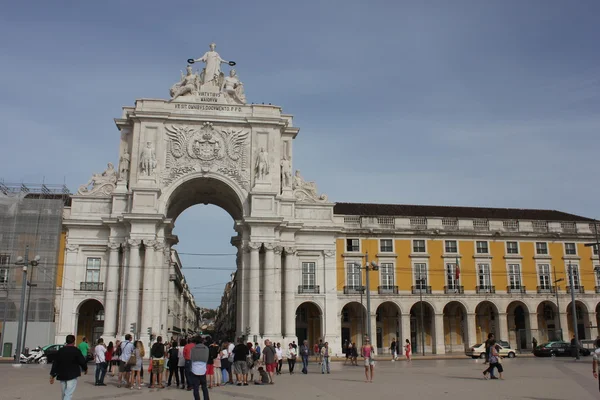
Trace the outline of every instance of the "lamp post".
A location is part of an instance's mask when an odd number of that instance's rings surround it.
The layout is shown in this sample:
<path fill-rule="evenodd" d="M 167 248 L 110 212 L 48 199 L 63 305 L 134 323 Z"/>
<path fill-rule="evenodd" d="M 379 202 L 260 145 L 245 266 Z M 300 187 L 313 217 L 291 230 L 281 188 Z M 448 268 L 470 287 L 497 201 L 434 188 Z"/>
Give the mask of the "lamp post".
<path fill-rule="evenodd" d="M 23 335 L 23 346 L 25 346 L 27 334 L 28 320 L 29 311 L 30 307 L 31 295 L 32 288 L 39 286 L 28 281 L 27 285 L 29 288 L 27 296 L 27 301 L 25 315 L 25 319 Z"/>
<path fill-rule="evenodd" d="M 579 339 L 577 321 L 577 317 L 575 301 L 574 284 L 574 279 L 573 268 L 571 262 L 569 262 L 569 269 L 570 285 L 572 304 L 571 302 L 572 310 L 573 326 L 574 330 L 575 342 L 575 359 L 578 360 L 580 359 L 579 352 Z"/>
<path fill-rule="evenodd" d="M 560 309 L 558 287 L 556 284 L 564 280 L 563 278 L 557 279 L 556 278 L 556 269 L 557 268 L 553 267 L 554 277 L 555 278 L 554 283 L 554 288 L 556 297 L 557 307 L 558 327 L 560 334 L 560 339 L 563 340 L 562 327 L 561 328 Z"/>
<path fill-rule="evenodd" d="M 419 278 L 415 280 L 419 288 L 420 302 L 420 311 L 421 339 L 422 355 L 425 356 L 425 337 L 424 320 L 423 297 L 422 295 L 423 291 L 423 287 L 425 283 L 425 279 L 423 278 L 419 275 Z"/>
<path fill-rule="evenodd" d="M 369 271 L 378 271 L 379 267 L 373 260 L 369 265 L 368 251 L 365 254 L 365 264 L 364 268 L 366 272 L 366 290 L 367 312 L 367 335 L 372 344 L 372 338 L 371 315 L 370 290 L 370 286 Z"/>
<path fill-rule="evenodd" d="M 23 352 L 24 342 L 22 341 L 23 325 L 25 314 L 24 310 L 25 304 L 25 296 L 27 288 L 27 270 L 29 266 L 37 266 L 41 257 L 37 254 L 34 259 L 30 261 L 29 258 L 29 246 L 26 246 L 25 253 L 24 257 L 18 256 L 15 264 L 18 266 L 22 266 L 23 275 L 22 280 L 22 286 L 20 304 L 20 311 L 18 327 L 16 352 L 15 362 L 18 363 L 20 362 L 20 354 Z"/>
<path fill-rule="evenodd" d="M 1 342 L 0 352 L 0 356 L 3 356 L 4 349 L 5 335 L 5 331 L 6 323 L 8 319 L 8 309 L 9 293 L 8 278 L 5 283 L 2 284 L 3 288 L 3 289 L 6 293 L 5 303 L 4 304 L 4 315 L 2 323 Z"/>

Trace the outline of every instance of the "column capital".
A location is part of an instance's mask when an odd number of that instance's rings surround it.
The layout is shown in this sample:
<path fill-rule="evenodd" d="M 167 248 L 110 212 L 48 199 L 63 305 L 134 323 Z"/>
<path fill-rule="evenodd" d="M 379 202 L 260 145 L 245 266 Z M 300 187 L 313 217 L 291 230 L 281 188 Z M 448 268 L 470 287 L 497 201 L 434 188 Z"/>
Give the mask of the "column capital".
<path fill-rule="evenodd" d="M 121 245 L 121 244 L 117 242 L 113 242 L 111 241 L 107 244 L 107 248 L 112 252 L 114 251 L 118 251 Z"/>
<path fill-rule="evenodd" d="M 146 247 L 147 248 L 155 248 L 155 247 L 158 243 L 158 241 L 154 240 L 144 240 L 144 244 Z"/>
<path fill-rule="evenodd" d="M 284 247 L 284 251 L 286 255 L 296 255 L 297 251 L 298 250 L 294 247 L 289 246 L 291 247 Z"/>
<path fill-rule="evenodd" d="M 280 255 L 283 253 L 284 248 L 281 246 L 275 246 L 274 249 L 275 254 Z"/>
<path fill-rule="evenodd" d="M 165 243 L 162 241 L 155 241 L 154 245 L 154 249 L 157 251 L 161 251 L 165 249 Z"/>
<path fill-rule="evenodd" d="M 267 242 L 263 243 L 263 244 L 266 251 L 273 251 L 275 248 L 276 247 L 274 243 L 270 242 Z"/>
<path fill-rule="evenodd" d="M 141 244 L 141 240 L 137 239 L 127 239 L 127 243 L 128 247 L 133 248 L 139 248 Z"/>
<path fill-rule="evenodd" d="M 248 252 L 254 251 L 258 251 L 262 245 L 262 243 L 254 242 L 247 242 L 246 246 L 245 247 L 245 251 Z"/>

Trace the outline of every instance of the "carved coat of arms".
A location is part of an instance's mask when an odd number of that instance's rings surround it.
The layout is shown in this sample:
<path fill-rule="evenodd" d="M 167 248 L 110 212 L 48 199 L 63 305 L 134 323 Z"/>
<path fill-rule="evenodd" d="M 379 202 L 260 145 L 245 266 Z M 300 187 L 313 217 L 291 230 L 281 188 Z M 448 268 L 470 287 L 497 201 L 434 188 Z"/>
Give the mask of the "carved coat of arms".
<path fill-rule="evenodd" d="M 247 166 L 248 153 L 249 147 L 245 145 L 249 136 L 249 131 L 230 129 L 216 129 L 211 122 L 206 122 L 201 127 L 183 126 L 165 126 L 166 134 L 169 139 L 169 148 L 167 156 L 166 170 L 163 176 L 163 182 L 167 185 L 179 177 L 194 171 L 209 172 L 219 172 L 232 178 L 239 183 L 242 187 L 247 189 L 249 184 L 249 174 Z"/>

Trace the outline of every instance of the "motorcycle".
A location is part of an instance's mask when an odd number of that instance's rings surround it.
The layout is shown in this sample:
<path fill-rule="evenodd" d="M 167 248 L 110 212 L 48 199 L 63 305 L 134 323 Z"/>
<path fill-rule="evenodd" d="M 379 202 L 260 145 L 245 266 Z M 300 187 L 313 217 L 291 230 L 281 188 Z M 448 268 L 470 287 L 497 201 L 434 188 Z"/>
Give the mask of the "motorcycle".
<path fill-rule="evenodd" d="M 35 364 L 33 363 L 45 364 L 47 363 L 47 359 L 42 348 L 38 346 L 38 347 L 34 348 L 31 352 L 25 353 L 21 353 L 20 358 L 20 363 L 25 364 Z"/>

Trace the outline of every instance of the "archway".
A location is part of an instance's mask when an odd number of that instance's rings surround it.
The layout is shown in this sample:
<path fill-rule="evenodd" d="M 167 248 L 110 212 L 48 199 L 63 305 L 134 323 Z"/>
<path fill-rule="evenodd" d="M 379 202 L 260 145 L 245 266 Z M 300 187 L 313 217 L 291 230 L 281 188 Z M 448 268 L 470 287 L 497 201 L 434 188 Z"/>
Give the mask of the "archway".
<path fill-rule="evenodd" d="M 585 304 L 581 302 L 576 300 L 575 302 L 576 310 L 576 317 L 578 333 L 578 339 L 581 340 L 590 339 L 588 330 L 590 325 L 589 314 L 588 309 Z M 567 309 L 568 337 L 564 337 L 565 340 L 570 340 L 574 335 L 573 319 L 572 308 L 572 302 L 569 302 Z"/>
<path fill-rule="evenodd" d="M 367 333 L 366 326 L 366 320 L 367 316 L 365 307 L 361 303 L 355 302 L 350 302 L 343 306 L 341 313 L 341 335 L 342 343 L 348 342 L 356 344 L 359 348 L 362 347 L 364 338 Z"/>
<path fill-rule="evenodd" d="M 531 332 L 532 336 L 537 340 L 539 344 L 550 341 L 562 340 L 562 333 L 560 327 L 560 321 L 556 306 L 553 302 L 547 301 L 543 301 L 538 306 L 536 312 L 537 316 L 538 328 L 537 332 Z"/>
<path fill-rule="evenodd" d="M 596 335 L 600 336 L 600 304 L 599 302 L 596 306 L 596 329 L 595 331 Z"/>
<path fill-rule="evenodd" d="M 307 340 L 310 347 L 312 349 L 314 344 L 319 342 L 319 340 L 323 338 L 322 323 L 322 314 L 320 309 L 314 302 L 304 302 L 296 309 L 296 335 L 298 339 L 298 343 L 303 343 L 304 340 Z"/>
<path fill-rule="evenodd" d="M 477 343 L 483 343 L 491 332 L 497 337 L 495 338 L 505 340 L 507 339 L 498 337 L 499 333 L 498 318 L 498 309 L 495 304 L 489 301 L 483 301 L 478 304 L 475 311 L 476 317 Z"/>
<path fill-rule="evenodd" d="M 414 353 L 433 353 L 435 348 L 434 323 L 434 310 L 431 304 L 424 301 L 415 303 L 411 308 L 410 313 L 411 339 L 412 348 Z"/>
<path fill-rule="evenodd" d="M 400 309 L 397 304 L 390 302 L 384 302 L 377 307 L 376 314 L 376 325 L 375 338 L 378 349 L 378 354 L 389 354 L 391 342 L 396 339 L 400 340 L 401 337 L 400 332 L 401 327 L 400 324 Z"/>
<path fill-rule="evenodd" d="M 77 323 L 77 332 L 76 339 L 77 343 L 81 342 L 84 336 L 88 339 L 88 343 L 92 346 L 96 342 L 98 338 L 102 337 L 104 330 L 104 307 L 98 300 L 90 299 L 81 303 L 79 307 Z"/>
<path fill-rule="evenodd" d="M 531 348 L 531 343 L 532 335 L 530 331 L 529 311 L 527 306 L 523 303 L 519 301 L 512 301 L 507 308 L 507 317 L 508 337 L 507 339 L 513 348 L 520 350 Z"/>
<path fill-rule="evenodd" d="M 443 312 L 444 320 L 444 340 L 446 353 L 463 353 L 469 345 L 468 346 L 469 340 L 467 337 L 467 314 L 465 306 L 461 303 L 457 301 L 452 301 L 445 305 Z"/>

